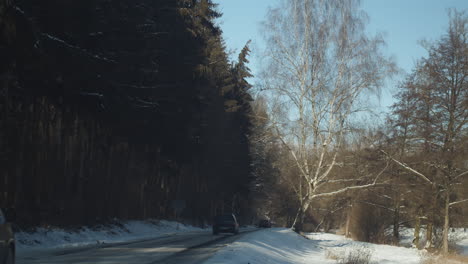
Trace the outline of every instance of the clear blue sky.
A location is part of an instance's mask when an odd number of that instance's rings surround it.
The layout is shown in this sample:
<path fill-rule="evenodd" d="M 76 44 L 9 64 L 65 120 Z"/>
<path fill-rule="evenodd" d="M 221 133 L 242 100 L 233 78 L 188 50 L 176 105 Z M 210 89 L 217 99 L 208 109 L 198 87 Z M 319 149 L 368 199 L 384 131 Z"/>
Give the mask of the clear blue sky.
<path fill-rule="evenodd" d="M 387 44 L 386 53 L 395 57 L 398 66 L 406 72 L 410 72 L 416 60 L 426 55 L 425 51 L 417 42 L 422 39 L 436 40 L 443 34 L 448 24 L 447 8 L 454 8 L 468 11 L 468 0 L 362 0 L 362 9 L 367 12 L 369 17 L 368 32 L 374 34 L 378 32 L 384 33 Z M 250 67 L 254 75 L 259 68 L 257 56 L 263 42 L 260 33 L 260 22 L 264 20 L 269 6 L 275 7 L 279 0 L 213 0 L 219 4 L 219 10 L 223 13 L 223 17 L 219 20 L 228 49 L 238 53 L 249 39 L 253 41 Z M 398 81 L 394 81 L 387 86 L 382 94 L 382 103 L 383 110 L 392 103 L 391 92 Z"/>

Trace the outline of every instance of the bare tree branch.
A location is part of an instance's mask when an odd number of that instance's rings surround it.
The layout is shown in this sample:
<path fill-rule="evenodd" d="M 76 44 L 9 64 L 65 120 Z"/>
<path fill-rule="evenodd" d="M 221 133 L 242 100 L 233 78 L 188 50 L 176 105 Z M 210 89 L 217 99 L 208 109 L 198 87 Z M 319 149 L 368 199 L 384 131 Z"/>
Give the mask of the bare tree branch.
<path fill-rule="evenodd" d="M 316 194 L 312 195 L 311 198 L 312 199 L 320 197 L 330 196 L 334 196 L 351 190 L 362 189 L 363 189 L 376 186 L 382 184 L 378 184 L 377 181 L 379 178 L 388 167 L 390 165 L 387 163 L 385 167 L 380 171 L 374 180 L 371 184 L 360 185 L 354 186 L 349 186 L 336 191 L 324 193 Z"/>
<path fill-rule="evenodd" d="M 455 201 L 457 202 L 452 202 L 448 205 L 451 206 L 456 205 L 461 203 L 468 202 L 468 199 L 463 199 L 465 200 Z"/>
<path fill-rule="evenodd" d="M 380 151 L 383 153 L 391 159 L 396 163 L 404 168 L 409 171 L 412 172 L 421 178 L 425 181 L 431 184 L 433 184 L 434 183 L 430 180 L 423 174 L 410 167 L 404 163 L 401 162 L 397 160 L 384 151 L 382 150 Z"/>
<path fill-rule="evenodd" d="M 468 175 L 468 171 L 466 171 L 454 177 L 454 180 L 456 180 L 461 177 L 467 175 Z"/>

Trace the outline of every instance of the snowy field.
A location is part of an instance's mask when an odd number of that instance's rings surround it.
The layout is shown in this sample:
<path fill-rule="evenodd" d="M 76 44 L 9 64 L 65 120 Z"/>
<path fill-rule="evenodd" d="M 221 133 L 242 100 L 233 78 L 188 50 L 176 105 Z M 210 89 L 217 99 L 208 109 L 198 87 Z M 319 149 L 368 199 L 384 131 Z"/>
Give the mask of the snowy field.
<path fill-rule="evenodd" d="M 460 254 L 465 255 L 463 256 L 468 256 L 468 228 L 457 228 L 453 229 L 450 229 L 449 238 L 449 244 L 455 245 Z M 406 228 L 401 230 L 400 231 L 400 245 L 407 247 L 411 247 L 414 236 L 414 228 Z M 420 232 L 420 246 L 423 247 L 426 242 L 426 230 L 422 228 Z M 391 233 L 391 228 L 389 232 Z"/>

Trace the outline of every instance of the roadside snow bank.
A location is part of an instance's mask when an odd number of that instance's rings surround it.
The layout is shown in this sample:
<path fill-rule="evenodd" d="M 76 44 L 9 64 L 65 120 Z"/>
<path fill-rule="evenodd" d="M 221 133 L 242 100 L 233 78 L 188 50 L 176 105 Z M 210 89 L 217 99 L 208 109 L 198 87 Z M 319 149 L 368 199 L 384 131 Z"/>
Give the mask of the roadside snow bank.
<path fill-rule="evenodd" d="M 369 254 L 371 263 L 400 264 L 419 264 L 421 260 L 421 252 L 416 249 L 386 245 L 382 245 L 356 241 L 351 240 L 342 236 L 338 235 L 323 233 L 311 233 L 306 236 L 318 243 L 320 247 L 327 250 L 329 256 L 345 257 L 351 254 L 355 251 L 360 253 Z"/>
<path fill-rule="evenodd" d="M 103 225 L 90 228 L 88 227 L 83 227 L 79 229 L 69 230 L 58 228 L 38 228 L 33 232 L 17 232 L 15 235 L 18 250 L 21 251 L 33 249 L 52 248 L 72 247 L 106 243 L 114 243 L 142 239 L 159 237 L 170 233 L 174 233 L 194 231 L 202 231 L 203 229 L 174 222 L 162 220 L 149 220 L 145 221 L 123 221 L 108 225 Z"/>
<path fill-rule="evenodd" d="M 315 243 L 302 237 L 289 229 L 283 228 L 271 228 L 247 234 L 235 242 L 221 250 L 213 257 L 203 264 L 236 263 L 242 263 L 261 264 L 265 263 L 274 264 L 313 263 L 336 263 L 331 260 L 326 260 L 324 256 L 325 252 L 318 248 Z"/>
<path fill-rule="evenodd" d="M 220 250 L 215 256 L 208 260 L 205 264 L 233 263 L 270 264 L 296 264 L 321 263 L 325 264 L 337 263 L 340 259 L 359 254 L 358 257 L 362 257 L 368 255 L 372 263 L 393 264 L 419 264 L 421 259 L 420 252 L 414 249 L 384 245 L 377 245 L 368 243 L 353 241 L 342 236 L 325 233 L 312 233 L 306 234 L 307 239 L 286 228 L 273 228 L 247 234 L 237 241 Z"/>

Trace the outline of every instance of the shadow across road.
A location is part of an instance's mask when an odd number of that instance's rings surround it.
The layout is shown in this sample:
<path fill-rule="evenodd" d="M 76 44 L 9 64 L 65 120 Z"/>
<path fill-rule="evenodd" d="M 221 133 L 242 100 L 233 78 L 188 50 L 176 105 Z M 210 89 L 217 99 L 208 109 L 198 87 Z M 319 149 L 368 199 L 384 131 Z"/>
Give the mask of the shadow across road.
<path fill-rule="evenodd" d="M 182 264 L 199 263 L 207 259 L 223 247 L 233 242 L 247 233 L 255 231 L 255 229 L 242 230 L 239 235 L 223 234 L 214 236 L 209 232 L 193 232 L 180 234 L 176 234 L 150 239 L 120 243 L 110 244 L 102 244 L 78 248 L 58 249 L 29 252 L 28 254 L 18 255 L 17 260 L 17 264 L 36 264 L 40 263 L 57 264 L 111 264 L 134 263 L 144 264 L 167 263 L 167 264 L 174 263 Z"/>

